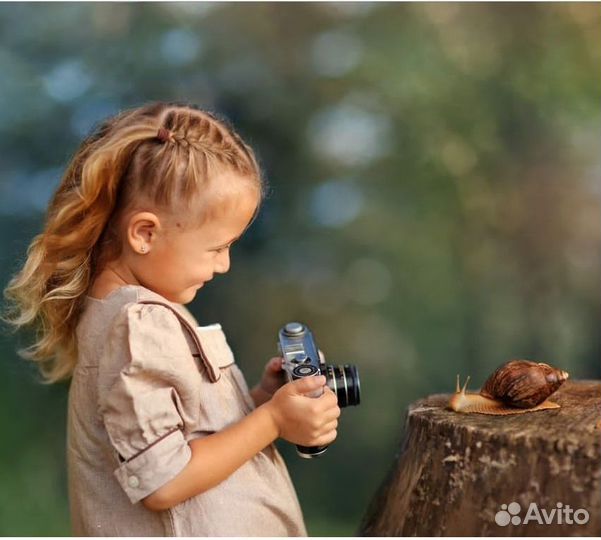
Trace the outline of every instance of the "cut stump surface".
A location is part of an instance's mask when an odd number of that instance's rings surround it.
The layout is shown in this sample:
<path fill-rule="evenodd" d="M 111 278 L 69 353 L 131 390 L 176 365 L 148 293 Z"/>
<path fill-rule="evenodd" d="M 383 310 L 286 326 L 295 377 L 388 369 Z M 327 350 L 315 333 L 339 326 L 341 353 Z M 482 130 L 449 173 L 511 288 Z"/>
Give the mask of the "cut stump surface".
<path fill-rule="evenodd" d="M 558 536 L 599 536 L 601 532 L 601 381 L 580 380 L 566 382 L 552 397 L 562 408 L 508 416 L 496 416 L 456 413 L 445 408 L 451 394 L 436 394 L 411 404 L 407 411 L 404 442 L 390 473 L 372 502 L 362 522 L 359 534 L 366 536 Z M 582 509 L 589 515 L 587 523 L 577 524 L 586 517 Z"/>

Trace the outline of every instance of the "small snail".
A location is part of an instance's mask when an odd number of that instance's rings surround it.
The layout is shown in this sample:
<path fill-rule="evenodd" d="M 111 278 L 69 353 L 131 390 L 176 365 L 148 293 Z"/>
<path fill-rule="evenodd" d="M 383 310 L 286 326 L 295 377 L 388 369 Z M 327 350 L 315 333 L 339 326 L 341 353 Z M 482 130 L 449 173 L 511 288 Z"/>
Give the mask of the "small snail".
<path fill-rule="evenodd" d="M 479 393 L 466 393 L 469 375 L 461 391 L 459 384 L 459 375 L 457 375 L 456 393 L 450 399 L 448 406 L 451 410 L 462 413 L 477 413 L 497 415 L 517 414 L 541 410 L 559 408 L 560 405 L 547 399 L 550 395 L 554 393 L 569 376 L 567 372 L 552 367 L 547 364 L 523 360 L 511 360 L 498 368 L 485 382 Z"/>

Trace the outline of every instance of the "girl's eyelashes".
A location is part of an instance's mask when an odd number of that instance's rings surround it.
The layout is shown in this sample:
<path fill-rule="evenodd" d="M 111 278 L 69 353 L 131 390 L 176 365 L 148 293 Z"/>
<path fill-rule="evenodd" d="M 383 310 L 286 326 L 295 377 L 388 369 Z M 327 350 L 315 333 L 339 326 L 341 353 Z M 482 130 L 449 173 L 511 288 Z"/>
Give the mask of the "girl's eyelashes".
<path fill-rule="evenodd" d="M 218 248 L 216 248 L 210 251 L 212 251 L 217 253 L 221 253 L 226 250 L 230 248 L 231 246 L 231 244 L 229 244 L 229 245 Z"/>
<path fill-rule="evenodd" d="M 230 249 L 233 244 L 240 238 L 240 236 L 236 238 L 235 238 L 225 245 L 220 247 L 211 249 L 210 251 L 218 253 L 220 253 L 227 249 Z"/>

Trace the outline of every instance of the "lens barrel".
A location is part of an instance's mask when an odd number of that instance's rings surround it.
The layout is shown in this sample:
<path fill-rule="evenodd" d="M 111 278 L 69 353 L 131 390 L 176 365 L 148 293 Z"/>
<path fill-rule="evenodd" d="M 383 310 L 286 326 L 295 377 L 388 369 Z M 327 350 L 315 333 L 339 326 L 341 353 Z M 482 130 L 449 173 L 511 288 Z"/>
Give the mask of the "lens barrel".
<path fill-rule="evenodd" d="M 339 407 L 356 406 L 360 404 L 360 381 L 357 366 L 348 365 L 326 365 L 324 373 L 328 387 L 337 395 Z"/>

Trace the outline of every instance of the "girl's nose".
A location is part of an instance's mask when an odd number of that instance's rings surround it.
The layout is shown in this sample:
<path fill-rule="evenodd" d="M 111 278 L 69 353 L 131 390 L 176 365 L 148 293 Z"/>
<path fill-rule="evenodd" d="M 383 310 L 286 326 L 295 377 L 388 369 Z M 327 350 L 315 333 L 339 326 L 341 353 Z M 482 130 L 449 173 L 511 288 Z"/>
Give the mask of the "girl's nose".
<path fill-rule="evenodd" d="M 220 273 L 226 273 L 230 267 L 230 263 L 229 250 L 225 250 L 224 252 L 219 255 L 215 267 L 215 272 Z"/>

